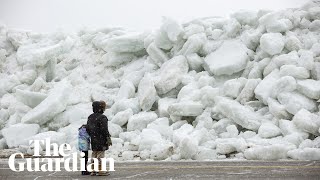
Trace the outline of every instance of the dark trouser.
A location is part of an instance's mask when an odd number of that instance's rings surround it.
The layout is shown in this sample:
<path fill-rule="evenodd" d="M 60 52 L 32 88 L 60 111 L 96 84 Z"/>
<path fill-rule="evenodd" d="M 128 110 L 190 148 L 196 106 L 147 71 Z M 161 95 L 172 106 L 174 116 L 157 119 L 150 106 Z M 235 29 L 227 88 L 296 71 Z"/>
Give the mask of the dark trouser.
<path fill-rule="evenodd" d="M 86 154 L 85 155 L 84 157 L 85 159 L 85 169 L 87 172 L 87 168 L 88 156 L 88 151 L 81 151 Z"/>

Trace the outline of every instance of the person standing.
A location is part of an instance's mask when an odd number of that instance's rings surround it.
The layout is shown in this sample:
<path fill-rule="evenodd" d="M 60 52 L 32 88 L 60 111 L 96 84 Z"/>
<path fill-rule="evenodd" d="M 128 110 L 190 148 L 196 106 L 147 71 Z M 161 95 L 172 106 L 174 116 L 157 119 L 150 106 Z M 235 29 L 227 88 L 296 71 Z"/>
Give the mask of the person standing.
<path fill-rule="evenodd" d="M 88 151 L 90 148 L 90 138 L 89 134 L 88 134 L 86 129 L 86 125 L 82 125 L 79 129 L 78 138 L 78 142 L 79 150 L 85 154 L 84 159 L 85 157 L 85 171 L 82 171 L 81 174 L 84 175 L 88 175 L 90 174 L 87 170 L 88 155 Z"/>
<path fill-rule="evenodd" d="M 92 171 L 91 175 L 99 175 L 104 176 L 109 175 L 109 173 L 104 171 L 103 173 L 102 169 L 101 158 L 105 158 L 105 151 L 109 149 L 110 141 L 108 144 L 108 139 L 110 139 L 110 134 L 108 130 L 108 121 L 107 117 L 103 114 L 106 108 L 106 103 L 103 101 L 95 101 L 92 103 L 93 113 L 88 117 L 87 126 L 87 131 L 91 138 L 92 158 L 97 158 L 99 162 L 99 172 Z"/>

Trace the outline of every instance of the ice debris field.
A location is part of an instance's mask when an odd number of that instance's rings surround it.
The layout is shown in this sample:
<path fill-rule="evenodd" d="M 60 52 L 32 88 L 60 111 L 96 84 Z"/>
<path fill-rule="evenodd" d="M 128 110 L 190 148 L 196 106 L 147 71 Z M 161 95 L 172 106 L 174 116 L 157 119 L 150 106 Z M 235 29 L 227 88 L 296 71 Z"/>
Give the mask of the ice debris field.
<path fill-rule="evenodd" d="M 113 146 L 106 152 L 107 156 L 120 160 L 180 160 L 184 159 L 203 160 L 210 160 L 231 158 L 257 160 L 293 159 L 300 160 L 320 160 L 320 8 L 319 4 L 311 2 L 299 8 L 273 12 L 265 10 L 255 11 L 241 11 L 231 14 L 229 18 L 215 17 L 208 17 L 181 24 L 170 18 L 164 18 L 160 28 L 151 32 L 131 32 L 123 28 L 83 29 L 75 33 L 65 33 L 59 32 L 48 34 L 9 29 L 3 24 L 0 28 L 0 130 L 0 149 L 13 148 L 25 153 L 32 153 L 33 146 L 28 146 L 28 140 L 51 138 L 51 142 L 71 144 L 76 152 L 78 128 L 87 121 L 88 115 L 92 113 L 91 103 L 95 100 L 103 100 L 107 102 L 108 108 L 105 113 L 109 120 L 109 130 L 112 136 Z"/>

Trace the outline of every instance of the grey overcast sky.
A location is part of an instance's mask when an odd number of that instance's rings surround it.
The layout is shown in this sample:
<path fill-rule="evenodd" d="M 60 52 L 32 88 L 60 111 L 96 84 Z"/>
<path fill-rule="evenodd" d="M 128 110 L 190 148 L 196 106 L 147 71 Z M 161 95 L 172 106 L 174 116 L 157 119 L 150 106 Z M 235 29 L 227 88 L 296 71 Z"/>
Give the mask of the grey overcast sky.
<path fill-rule="evenodd" d="M 227 16 L 231 13 L 241 9 L 254 10 L 265 9 L 276 10 L 299 7 L 310 0 L 0 0 L 0 23 L 4 24 L 11 28 L 23 29 L 41 32 L 51 32 L 60 29 L 67 31 L 77 31 L 80 27 L 98 28 L 103 27 L 120 26 L 135 30 L 148 30 L 158 28 L 161 23 L 161 16 L 168 16 L 173 18 L 180 22 L 184 22 L 198 17 L 217 16 Z"/>

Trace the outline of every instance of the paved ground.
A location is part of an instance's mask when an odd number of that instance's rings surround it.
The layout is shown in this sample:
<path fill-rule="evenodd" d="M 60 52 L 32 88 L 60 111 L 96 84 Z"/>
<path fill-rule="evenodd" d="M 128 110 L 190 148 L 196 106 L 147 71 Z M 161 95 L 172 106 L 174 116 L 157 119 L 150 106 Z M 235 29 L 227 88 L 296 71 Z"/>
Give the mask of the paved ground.
<path fill-rule="evenodd" d="M 12 172 L 9 168 L 6 160 L 0 160 L 0 180 L 29 180 L 34 179 L 38 180 L 51 179 L 62 179 L 66 180 L 71 179 L 146 179 L 309 179 L 320 179 L 320 161 L 224 161 L 202 162 L 195 161 L 173 162 L 129 162 L 115 163 L 115 172 L 111 172 L 111 175 L 106 177 L 101 177 L 81 176 L 79 172 L 69 172 L 65 171 L 57 172 Z"/>

